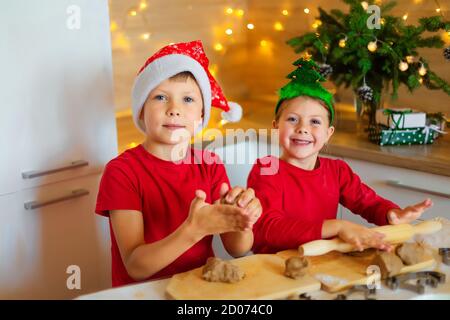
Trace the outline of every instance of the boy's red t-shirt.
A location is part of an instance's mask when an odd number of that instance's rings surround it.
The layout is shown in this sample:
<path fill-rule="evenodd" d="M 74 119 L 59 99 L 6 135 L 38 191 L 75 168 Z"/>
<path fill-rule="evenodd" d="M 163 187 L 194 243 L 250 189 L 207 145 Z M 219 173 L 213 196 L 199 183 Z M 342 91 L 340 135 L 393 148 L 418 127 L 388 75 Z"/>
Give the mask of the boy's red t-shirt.
<path fill-rule="evenodd" d="M 195 197 L 195 190 L 202 189 L 207 195 L 206 202 L 211 203 L 220 198 L 220 187 L 223 182 L 230 184 L 224 166 L 218 156 L 211 152 L 193 149 L 189 149 L 188 153 L 191 163 L 176 163 L 160 159 L 147 152 L 141 144 L 136 147 L 127 150 L 106 165 L 100 184 L 95 212 L 109 218 L 109 210 L 137 210 L 143 213 L 145 243 L 150 243 L 163 239 L 176 230 L 188 217 L 191 200 Z M 169 265 L 146 280 L 166 277 L 202 266 L 210 256 L 214 256 L 212 245 L 212 236 L 206 236 Z M 137 282 L 128 275 L 122 260 L 112 227 L 110 222 L 112 265 L 112 286 L 120 286 Z"/>
<path fill-rule="evenodd" d="M 253 227 L 254 237 L 253 253 L 274 253 L 282 250 L 295 248 L 304 243 L 315 240 L 321 239 L 323 220 L 336 219 L 339 203 L 354 213 L 360 215 L 368 221 L 380 225 L 388 224 L 387 213 L 390 209 L 399 208 L 396 204 L 377 195 L 375 191 L 365 184 L 361 180 L 344 161 L 319 157 L 319 167 L 310 171 L 304 170 L 272 156 L 257 160 L 249 175 L 247 185 L 255 190 L 256 197 L 260 200 L 263 208 L 263 214 Z M 269 168 L 276 168 L 271 175 L 267 174 Z"/>

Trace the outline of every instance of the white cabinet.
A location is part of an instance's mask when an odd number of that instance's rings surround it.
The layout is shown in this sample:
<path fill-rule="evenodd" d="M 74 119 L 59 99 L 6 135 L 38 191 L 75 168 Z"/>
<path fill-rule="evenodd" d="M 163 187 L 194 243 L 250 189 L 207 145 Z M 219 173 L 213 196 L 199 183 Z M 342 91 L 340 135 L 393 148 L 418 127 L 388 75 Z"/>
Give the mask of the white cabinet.
<path fill-rule="evenodd" d="M 106 163 L 117 155 L 117 137 L 113 103 L 112 64 L 107 0 L 15 0 L 2 3 L 0 14 L 0 109 L 0 299 L 29 298 L 70 298 L 86 293 L 111 287 L 110 263 L 110 241 L 108 220 L 94 214 L 100 174 Z M 79 266 L 81 273 L 81 290 L 69 290 L 65 284 L 69 275 L 65 272 L 70 265 Z"/>
<path fill-rule="evenodd" d="M 433 201 L 434 205 L 423 214 L 422 219 L 428 219 L 439 216 L 450 219 L 450 177 L 437 175 L 406 169 L 391 166 L 387 166 L 364 161 L 346 158 L 345 160 L 350 166 L 356 174 L 358 174 L 365 183 L 376 191 L 379 195 L 396 203 L 402 208 L 409 205 L 415 204 L 429 197 Z M 343 219 L 372 226 L 359 216 L 352 213 L 343 207 L 342 215 Z M 416 190 L 406 189 L 405 187 L 418 189 Z M 438 193 L 443 195 L 437 195 Z"/>
<path fill-rule="evenodd" d="M 18 192 L 0 197 L 0 271 L 0 299 L 50 299 L 73 298 L 79 295 L 108 288 L 111 284 L 109 230 L 108 220 L 94 214 L 95 202 L 100 178 L 99 174 L 85 177 Z M 81 273 L 81 290 L 67 288 L 66 282 L 70 274 L 66 273 L 67 268 L 72 265 L 79 266 Z M 32 202 L 40 208 L 26 210 L 24 204 Z M 46 202 L 59 200 L 55 203 L 45 205 Z M 78 190 L 78 194 L 72 192 Z"/>
<path fill-rule="evenodd" d="M 0 105 L 1 109 L 0 124 L 0 195 L 53 182 L 101 171 L 104 164 L 117 149 L 113 101 L 110 35 L 107 0 L 78 0 L 74 1 L 56 0 L 35 1 L 17 0 L 4 3 L 0 11 L 0 37 L 1 41 L 0 60 Z M 38 173 L 71 166 L 72 162 L 81 160 L 89 164 L 51 174 L 46 174 L 32 178 L 24 178 L 23 173 Z M 78 20 L 80 29 L 76 24 Z"/>

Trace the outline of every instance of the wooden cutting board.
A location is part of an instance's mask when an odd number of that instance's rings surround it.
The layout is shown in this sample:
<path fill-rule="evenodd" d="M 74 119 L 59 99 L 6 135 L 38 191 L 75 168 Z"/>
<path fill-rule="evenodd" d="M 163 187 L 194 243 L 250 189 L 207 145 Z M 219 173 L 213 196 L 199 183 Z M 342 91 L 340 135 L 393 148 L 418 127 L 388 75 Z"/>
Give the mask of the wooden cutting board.
<path fill-rule="evenodd" d="M 182 300 L 185 299 L 224 300 L 271 299 L 280 299 L 287 298 L 291 295 L 298 294 L 320 290 L 321 285 L 319 281 L 308 275 L 296 280 L 287 277 L 283 275 L 285 267 L 285 260 L 276 255 L 262 254 L 258 254 L 232 260 L 232 263 L 238 266 L 244 271 L 246 275 L 243 280 L 237 283 L 229 283 L 209 282 L 202 279 L 202 267 L 183 273 L 175 275 L 172 277 L 166 289 L 166 292 L 169 298 Z"/>
<path fill-rule="evenodd" d="M 375 251 L 368 252 L 359 257 L 341 253 L 336 251 L 333 251 L 326 254 L 318 256 L 307 257 L 310 263 L 310 274 L 322 283 L 322 290 L 332 293 L 350 288 L 355 285 L 364 285 L 373 283 L 381 278 L 378 273 L 367 272 L 368 268 L 371 264 L 371 262 L 375 255 Z M 435 265 L 435 261 L 431 256 L 429 260 L 417 264 L 403 267 L 400 273 L 414 272 L 426 269 L 431 270 Z M 284 259 L 294 256 L 299 256 L 298 250 L 286 250 L 276 253 Z"/>

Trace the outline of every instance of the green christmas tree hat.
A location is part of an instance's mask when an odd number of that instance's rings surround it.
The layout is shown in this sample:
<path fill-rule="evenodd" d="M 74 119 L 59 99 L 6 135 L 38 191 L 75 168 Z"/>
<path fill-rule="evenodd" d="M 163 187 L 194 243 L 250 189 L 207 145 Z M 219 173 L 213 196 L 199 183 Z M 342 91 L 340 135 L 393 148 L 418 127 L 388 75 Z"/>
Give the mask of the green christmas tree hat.
<path fill-rule="evenodd" d="M 292 64 L 298 67 L 297 68 L 286 77 L 291 81 L 281 88 L 278 93 L 279 95 L 279 99 L 275 111 L 276 114 L 280 106 L 283 101 L 301 96 L 306 96 L 319 99 L 323 101 L 329 109 L 331 116 L 330 124 L 333 123 L 334 117 L 333 98 L 332 94 L 323 87 L 321 83 L 327 80 L 318 72 L 319 67 L 313 60 L 305 58 L 301 58 Z"/>

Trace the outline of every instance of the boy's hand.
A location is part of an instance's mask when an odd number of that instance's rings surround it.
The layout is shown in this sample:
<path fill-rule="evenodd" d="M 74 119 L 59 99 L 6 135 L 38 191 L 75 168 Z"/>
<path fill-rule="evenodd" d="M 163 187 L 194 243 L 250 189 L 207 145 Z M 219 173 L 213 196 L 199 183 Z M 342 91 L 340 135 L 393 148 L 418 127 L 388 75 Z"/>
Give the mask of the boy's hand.
<path fill-rule="evenodd" d="M 234 187 L 231 191 L 226 183 L 222 183 L 220 191 L 220 199 L 215 202 L 228 204 L 235 205 L 240 208 L 243 208 L 245 212 L 250 218 L 251 227 L 258 220 L 262 213 L 262 207 L 259 199 L 255 197 L 255 193 L 252 188 L 244 189 L 240 187 Z"/>
<path fill-rule="evenodd" d="M 192 227 L 193 232 L 201 238 L 208 235 L 237 231 L 243 231 L 251 227 L 250 218 L 244 211 L 244 210 L 235 206 L 225 205 L 216 203 L 212 205 L 205 202 L 206 196 L 205 192 L 201 190 L 196 190 L 195 195 L 196 196 L 191 203 L 189 215 L 187 221 Z"/>
<path fill-rule="evenodd" d="M 428 198 L 422 202 L 411 206 L 409 206 L 403 209 L 393 209 L 389 210 L 387 214 L 387 218 L 389 222 L 389 224 L 394 225 L 400 224 L 409 223 L 419 218 L 422 214 L 425 211 L 433 205 L 432 201 Z"/>
<path fill-rule="evenodd" d="M 392 250 L 392 246 L 388 243 L 384 242 L 383 239 L 385 235 L 358 224 L 347 221 L 341 220 L 342 224 L 338 232 L 338 237 L 344 241 L 353 245 L 358 249 L 356 250 L 362 251 L 367 248 L 376 248 L 382 250 L 388 251 Z"/>

